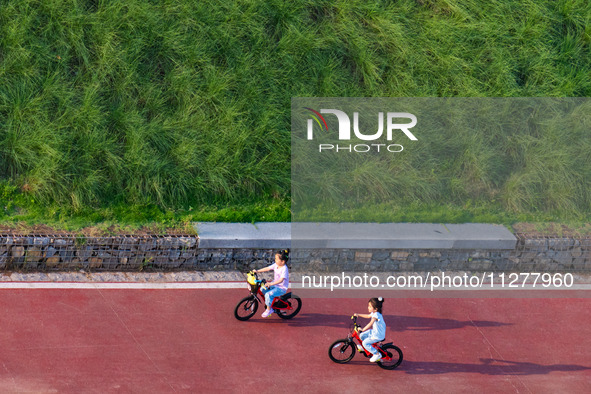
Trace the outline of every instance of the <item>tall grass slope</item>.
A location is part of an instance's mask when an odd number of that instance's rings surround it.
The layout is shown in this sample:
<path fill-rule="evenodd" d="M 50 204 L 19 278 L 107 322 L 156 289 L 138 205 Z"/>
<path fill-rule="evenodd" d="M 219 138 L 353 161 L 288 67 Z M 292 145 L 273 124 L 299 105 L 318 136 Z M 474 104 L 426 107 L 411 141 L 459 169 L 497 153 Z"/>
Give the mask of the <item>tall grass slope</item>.
<path fill-rule="evenodd" d="M 591 6 L 587 0 L 409 0 L 391 1 L 331 0 L 154 1 L 60 0 L 8 0 L 0 3 L 0 179 L 17 187 L 43 205 L 60 204 L 77 210 L 113 204 L 154 204 L 164 207 L 181 207 L 191 203 L 212 204 L 222 201 L 290 199 L 290 98 L 296 96 L 350 97 L 495 96 L 591 96 L 590 68 Z M 486 148 L 487 139 L 447 141 L 458 148 L 461 158 L 450 160 L 448 182 L 443 185 L 420 183 L 432 176 L 417 170 L 398 182 L 399 195 L 435 203 L 448 193 L 458 198 L 497 198 L 507 210 L 554 209 L 589 212 L 590 204 L 580 184 L 589 181 L 589 168 L 580 152 L 554 149 L 558 136 L 523 136 L 504 148 L 513 159 L 506 162 L 496 160 L 497 153 Z M 421 158 L 421 162 L 449 160 L 436 156 Z M 588 134 L 576 141 L 588 144 Z M 474 184 L 478 192 L 465 191 Z"/>

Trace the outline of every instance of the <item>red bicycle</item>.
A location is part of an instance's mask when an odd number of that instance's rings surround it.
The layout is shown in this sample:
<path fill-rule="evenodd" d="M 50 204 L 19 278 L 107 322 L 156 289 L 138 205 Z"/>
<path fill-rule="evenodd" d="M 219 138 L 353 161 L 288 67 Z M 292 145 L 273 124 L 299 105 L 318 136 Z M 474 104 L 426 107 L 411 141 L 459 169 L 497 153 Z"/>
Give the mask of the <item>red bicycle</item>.
<path fill-rule="evenodd" d="M 258 309 L 259 303 L 264 303 L 265 297 L 259 288 L 267 282 L 263 279 L 259 280 L 255 272 L 251 271 L 247 273 L 248 288 L 252 294 L 242 299 L 237 305 L 234 312 L 236 319 L 243 321 L 250 319 L 255 314 Z M 283 319 L 291 319 L 299 313 L 302 305 L 302 300 L 297 296 L 289 292 L 285 294 L 274 298 L 271 306 L 279 317 Z"/>
<path fill-rule="evenodd" d="M 341 364 L 351 361 L 356 353 L 360 352 L 365 356 L 369 358 L 373 355 L 364 347 L 362 341 L 359 336 L 359 331 L 360 327 L 357 323 L 357 317 L 352 315 L 353 322 L 351 331 L 347 338 L 335 341 L 329 348 L 328 353 L 331 360 Z M 397 368 L 401 363 L 403 359 L 403 354 L 401 350 L 391 342 L 382 344 L 383 340 L 371 345 L 379 351 L 382 357 L 377 363 L 381 368 L 391 370 Z M 363 351 L 358 351 L 355 340 L 361 345 Z"/>

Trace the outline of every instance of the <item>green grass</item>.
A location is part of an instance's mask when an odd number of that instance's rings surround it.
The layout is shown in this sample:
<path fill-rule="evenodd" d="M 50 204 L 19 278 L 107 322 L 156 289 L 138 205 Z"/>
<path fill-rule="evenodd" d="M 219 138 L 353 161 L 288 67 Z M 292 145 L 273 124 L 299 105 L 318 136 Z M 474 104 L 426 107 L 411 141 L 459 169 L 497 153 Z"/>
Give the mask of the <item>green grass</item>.
<path fill-rule="evenodd" d="M 208 218 L 212 220 L 285 220 L 290 198 L 290 97 L 460 97 L 591 96 L 591 4 L 584 0 L 402 0 L 398 1 L 324 0 L 281 0 L 201 1 L 13 0 L 0 3 L 0 179 L 4 192 L 0 221 L 18 221 L 68 223 L 104 221 L 134 222 Z M 444 185 L 423 182 L 424 173 L 410 171 L 396 181 L 401 207 L 413 210 L 404 201 L 421 197 L 421 204 L 444 206 L 451 214 L 459 210 L 475 221 L 479 217 L 465 201 L 489 202 L 502 215 L 550 215 L 555 219 L 571 215 L 588 217 L 591 209 L 584 184 L 590 184 L 589 168 L 579 156 L 547 153 L 554 140 L 523 139 L 504 147 L 516 160 L 500 164 L 482 147 L 486 140 L 452 146 L 460 155 L 454 158 L 440 158 L 453 176 L 438 181 Z M 420 210 L 409 219 L 429 220 Z M 453 200 L 441 200 L 449 192 Z M 127 209 L 137 214 L 126 217 Z"/>
<path fill-rule="evenodd" d="M 208 221 L 251 222 L 270 221 L 290 221 L 290 206 L 284 201 L 271 200 L 265 201 L 236 201 L 231 204 L 206 205 L 198 207 L 191 206 L 175 209 L 164 209 L 155 204 L 143 205 L 122 204 L 99 208 L 90 208 L 76 209 L 61 205 L 47 206 L 27 197 L 14 186 L 0 183 L 0 228 L 32 229 L 39 228 L 49 232 L 48 228 L 75 232 L 87 228 L 95 227 L 98 232 L 116 232 L 142 230 L 159 233 L 170 231 L 193 233 L 191 222 Z"/>
<path fill-rule="evenodd" d="M 335 214 L 332 220 L 341 221 L 355 209 L 364 212 L 374 209 L 386 217 L 404 218 L 381 207 L 390 205 L 413 211 L 408 220 L 438 220 L 419 206 L 441 207 L 453 221 L 487 221 L 478 210 L 505 213 L 507 217 L 526 215 L 564 220 L 584 220 L 589 217 L 591 165 L 587 158 L 591 147 L 588 128 L 591 123 L 591 101 L 584 99 L 452 99 L 448 100 L 415 98 L 404 100 L 404 107 L 421 119 L 419 141 L 411 142 L 403 138 L 405 149 L 399 153 L 353 153 L 329 151 L 318 154 L 318 143 L 324 142 L 322 138 L 332 138 L 329 143 L 335 143 L 334 137 L 327 134 L 319 135 L 315 141 L 297 140 L 294 145 L 293 212 L 297 220 L 315 220 L 313 211 L 326 220 L 328 211 Z M 381 108 L 380 102 L 370 101 L 370 106 Z M 454 218 L 459 210 L 464 212 L 463 219 Z M 365 141 L 351 141 L 355 144 Z"/>

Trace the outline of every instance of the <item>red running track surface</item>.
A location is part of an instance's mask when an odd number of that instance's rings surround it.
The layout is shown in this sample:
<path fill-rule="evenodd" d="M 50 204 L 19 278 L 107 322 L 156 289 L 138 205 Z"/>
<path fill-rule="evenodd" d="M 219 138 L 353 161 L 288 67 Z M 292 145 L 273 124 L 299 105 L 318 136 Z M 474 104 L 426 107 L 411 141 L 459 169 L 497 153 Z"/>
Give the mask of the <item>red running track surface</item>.
<path fill-rule="evenodd" d="M 0 392 L 87 392 L 91 393 L 130 392 L 166 393 L 223 390 L 227 392 L 357 392 L 361 391 L 427 393 L 508 393 L 587 393 L 591 392 L 591 299 L 539 298 L 461 298 L 387 298 L 383 310 L 387 326 L 387 338 L 402 348 L 405 358 L 400 367 L 392 371 L 383 370 L 358 354 L 349 364 L 340 365 L 331 362 L 327 354 L 329 345 L 337 339 L 346 337 L 352 312 L 366 313 L 367 301 L 363 299 L 304 298 L 301 313 L 291 321 L 283 321 L 275 316 L 265 319 L 260 318 L 261 307 L 253 319 L 242 323 L 233 317 L 234 306 L 248 291 L 234 289 L 181 290 L 18 289 L 0 291 L 0 302 L 3 313 L 0 322 Z"/>

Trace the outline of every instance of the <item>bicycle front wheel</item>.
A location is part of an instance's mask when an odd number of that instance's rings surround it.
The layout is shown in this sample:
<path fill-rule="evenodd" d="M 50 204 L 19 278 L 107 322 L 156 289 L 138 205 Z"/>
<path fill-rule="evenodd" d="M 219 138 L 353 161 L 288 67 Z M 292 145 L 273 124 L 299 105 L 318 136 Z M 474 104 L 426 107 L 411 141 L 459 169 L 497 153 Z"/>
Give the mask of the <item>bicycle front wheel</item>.
<path fill-rule="evenodd" d="M 234 312 L 235 318 L 241 321 L 245 321 L 251 318 L 257 312 L 259 302 L 255 296 L 251 295 L 242 299 L 237 305 Z"/>
<path fill-rule="evenodd" d="M 346 363 L 350 361 L 354 357 L 356 349 L 355 344 L 351 341 L 347 339 L 342 339 L 333 343 L 329 348 L 328 353 L 331 360 L 336 363 Z"/>

